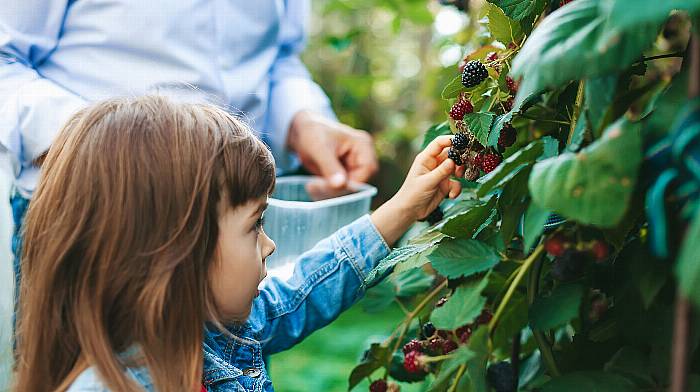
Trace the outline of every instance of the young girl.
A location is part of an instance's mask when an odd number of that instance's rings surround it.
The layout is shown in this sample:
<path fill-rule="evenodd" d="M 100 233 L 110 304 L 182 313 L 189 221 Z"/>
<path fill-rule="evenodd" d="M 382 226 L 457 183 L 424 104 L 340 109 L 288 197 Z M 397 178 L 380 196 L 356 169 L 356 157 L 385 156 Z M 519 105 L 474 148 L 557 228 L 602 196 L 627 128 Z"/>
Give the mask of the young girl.
<path fill-rule="evenodd" d="M 446 158 L 450 137 L 439 137 L 417 157 L 401 189 L 392 199 L 372 213 L 343 228 L 300 257 L 293 277 L 287 283 L 273 279 L 257 289 L 266 274 L 265 260 L 276 247 L 262 230 L 262 216 L 275 182 L 275 169 L 271 153 L 244 125 L 220 109 L 205 105 L 180 103 L 160 96 L 111 100 L 91 106 L 74 116 L 57 137 L 43 166 L 43 174 L 26 219 L 18 329 L 16 387 L 18 391 L 200 391 L 273 391 L 262 357 L 286 349 L 327 324 L 361 297 L 365 275 L 390 251 L 391 246 L 416 219 L 427 216 L 445 196 L 455 197 L 460 191 L 460 184 L 448 178 L 457 171 L 454 162 Z"/>

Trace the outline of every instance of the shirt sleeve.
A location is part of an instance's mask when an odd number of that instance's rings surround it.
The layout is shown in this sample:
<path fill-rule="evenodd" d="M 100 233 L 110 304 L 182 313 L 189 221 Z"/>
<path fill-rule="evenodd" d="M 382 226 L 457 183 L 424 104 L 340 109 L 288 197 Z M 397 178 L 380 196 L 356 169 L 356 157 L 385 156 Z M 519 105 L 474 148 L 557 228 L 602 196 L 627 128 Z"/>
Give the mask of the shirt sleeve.
<path fill-rule="evenodd" d="M 0 9 L 0 149 L 9 152 L 15 165 L 28 166 L 36 158 L 47 150 L 58 131 L 70 116 L 85 105 L 85 100 L 37 72 L 35 67 L 46 59 L 57 46 L 67 7 L 67 0 L 24 0 L 6 2 Z"/>
<path fill-rule="evenodd" d="M 319 85 L 314 82 L 306 67 L 302 62 L 299 55 L 305 46 L 307 24 L 310 6 L 308 0 L 285 1 L 286 11 L 281 23 L 280 46 L 277 58 L 271 70 L 270 81 L 270 97 L 268 102 L 267 119 L 267 130 L 271 135 L 270 142 L 273 153 L 277 160 L 277 165 L 283 172 L 292 170 L 298 167 L 299 163 L 294 154 L 286 148 L 286 143 L 289 127 L 295 114 L 303 110 L 309 110 L 323 115 L 331 119 L 336 119 L 329 100 Z"/>
<path fill-rule="evenodd" d="M 258 340 L 262 342 L 264 355 L 269 355 L 286 349 L 294 345 L 314 331 L 330 323 L 341 313 L 361 298 L 365 290 L 364 279 L 377 263 L 389 254 L 390 249 L 371 221 L 367 214 L 319 243 L 312 249 L 302 255 L 297 263 L 292 277 L 285 282 L 274 277 L 264 285 L 259 296 L 255 300 L 248 322 Z"/>

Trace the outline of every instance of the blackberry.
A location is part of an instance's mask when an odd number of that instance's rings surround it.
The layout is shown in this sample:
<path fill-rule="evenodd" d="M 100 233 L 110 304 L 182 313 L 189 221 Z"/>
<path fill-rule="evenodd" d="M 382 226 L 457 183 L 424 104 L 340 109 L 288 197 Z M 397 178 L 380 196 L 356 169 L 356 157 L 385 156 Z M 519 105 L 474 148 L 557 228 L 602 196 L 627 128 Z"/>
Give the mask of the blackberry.
<path fill-rule="evenodd" d="M 488 76 L 488 71 L 484 65 L 480 61 L 476 60 L 470 60 L 465 66 L 463 71 L 461 80 L 463 85 L 468 88 L 474 87 L 478 85 L 484 81 Z"/>
<path fill-rule="evenodd" d="M 444 216 L 443 212 L 439 206 L 438 206 L 426 217 L 423 219 L 418 220 L 421 221 L 426 221 L 431 225 L 433 225 L 437 223 L 442 220 Z"/>
<path fill-rule="evenodd" d="M 445 340 L 443 343 L 442 350 L 443 354 L 448 354 L 457 349 L 459 347 L 458 346 L 454 341 L 450 340 Z"/>
<path fill-rule="evenodd" d="M 424 337 L 428 338 L 434 335 L 436 331 L 436 329 L 432 323 L 428 322 L 424 324 L 422 328 L 422 332 Z"/>
<path fill-rule="evenodd" d="M 597 262 L 601 262 L 606 260 L 609 255 L 609 249 L 608 245 L 604 242 L 597 240 L 592 245 L 591 251 Z"/>
<path fill-rule="evenodd" d="M 441 355 L 443 354 L 443 350 L 445 339 L 438 337 L 434 337 L 429 340 L 428 345 L 429 352 L 433 355 Z"/>
<path fill-rule="evenodd" d="M 416 351 L 411 351 L 406 353 L 404 357 L 404 362 L 403 364 L 405 369 L 410 373 L 417 373 L 423 370 L 421 365 L 420 358 L 420 352 Z"/>
<path fill-rule="evenodd" d="M 513 108 L 514 103 L 514 99 L 513 97 L 509 97 L 503 104 L 504 109 L 506 112 L 510 112 Z"/>
<path fill-rule="evenodd" d="M 483 309 L 481 313 L 477 318 L 476 320 L 476 324 L 481 325 L 487 324 L 492 320 L 493 316 L 492 312 L 488 309 Z"/>
<path fill-rule="evenodd" d="M 460 133 L 455 134 L 452 140 L 452 147 L 458 150 L 462 151 L 467 149 L 469 141 L 469 138 L 466 133 L 462 132 L 458 132 Z"/>
<path fill-rule="evenodd" d="M 454 161 L 456 165 L 462 165 L 463 163 L 461 158 L 461 154 L 458 150 L 454 148 L 450 148 L 448 152 L 448 158 L 453 160 Z"/>
<path fill-rule="evenodd" d="M 500 133 L 498 140 L 498 145 L 504 147 L 508 147 L 512 146 L 515 142 L 517 138 L 517 132 L 515 128 L 510 123 L 506 123 L 503 127 Z"/>
<path fill-rule="evenodd" d="M 370 385 L 369 390 L 371 392 L 387 392 L 388 388 L 387 382 L 382 379 L 378 379 L 380 380 L 376 380 Z"/>
<path fill-rule="evenodd" d="M 479 166 L 475 165 L 470 165 L 466 167 L 464 174 L 464 178 L 468 181 L 475 181 L 479 178 L 480 174 Z"/>
<path fill-rule="evenodd" d="M 420 352 L 422 349 L 422 343 L 415 339 L 413 339 L 407 343 L 403 346 L 402 350 L 404 354 L 409 354 L 407 353 L 415 351 Z"/>
<path fill-rule="evenodd" d="M 547 253 L 555 257 L 558 257 L 563 255 L 567 247 L 567 244 L 563 235 L 559 234 L 554 234 L 545 241 L 544 247 Z"/>
<path fill-rule="evenodd" d="M 587 262 L 587 256 L 585 252 L 569 249 L 564 252 L 563 255 L 555 259 L 551 271 L 552 277 L 559 281 L 565 282 L 574 280 L 582 276 Z"/>
<path fill-rule="evenodd" d="M 449 112 L 450 117 L 455 121 L 462 120 L 467 113 L 473 113 L 473 106 L 470 101 L 467 100 L 460 97 L 452 106 Z"/>
<path fill-rule="evenodd" d="M 489 173 L 492 171 L 501 163 L 502 159 L 500 155 L 495 153 L 484 154 L 481 164 L 482 169 L 485 173 Z"/>
<path fill-rule="evenodd" d="M 512 78 L 510 76 L 506 76 L 506 85 L 508 89 L 511 94 L 516 94 L 518 89 L 518 83 Z"/>
<path fill-rule="evenodd" d="M 496 392 L 515 392 L 517 389 L 517 379 L 512 365 L 509 362 L 503 361 L 490 365 L 487 371 L 487 380 Z"/>

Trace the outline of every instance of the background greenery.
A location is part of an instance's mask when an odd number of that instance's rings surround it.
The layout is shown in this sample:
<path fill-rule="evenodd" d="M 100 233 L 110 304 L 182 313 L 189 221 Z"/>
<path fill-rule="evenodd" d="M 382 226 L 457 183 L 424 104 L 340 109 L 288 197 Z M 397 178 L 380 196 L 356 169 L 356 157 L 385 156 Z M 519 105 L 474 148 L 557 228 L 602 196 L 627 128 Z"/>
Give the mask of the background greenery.
<path fill-rule="evenodd" d="M 377 149 L 381 162 L 380 172 L 372 181 L 380 191 L 374 202 L 375 206 L 392 195 L 398 189 L 410 164 L 420 145 L 424 131 L 433 123 L 444 120 L 446 105 L 439 97 L 443 86 L 455 76 L 457 64 L 462 56 L 462 48 L 456 43 L 465 40 L 463 29 L 467 24 L 467 15 L 452 7 L 428 0 L 314 0 L 308 45 L 303 58 L 316 80 L 326 91 L 340 120 L 348 125 L 371 132 L 375 137 Z M 396 306 L 377 314 L 368 314 L 358 305 L 345 313 L 331 325 L 315 333 L 295 348 L 272 357 L 270 371 L 276 389 L 282 392 L 303 391 L 347 391 L 349 374 L 370 342 L 380 341 L 387 337 L 403 315 Z M 403 384 L 402 392 L 421 391 L 424 385 Z M 367 390 L 369 384 L 366 380 L 354 390 Z"/>

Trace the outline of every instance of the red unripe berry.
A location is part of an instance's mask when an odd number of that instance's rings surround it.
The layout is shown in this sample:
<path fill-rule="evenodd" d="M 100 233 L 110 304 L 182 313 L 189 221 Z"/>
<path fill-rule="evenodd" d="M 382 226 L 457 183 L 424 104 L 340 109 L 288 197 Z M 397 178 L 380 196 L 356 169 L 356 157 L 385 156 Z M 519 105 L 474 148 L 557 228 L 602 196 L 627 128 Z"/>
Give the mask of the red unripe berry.
<path fill-rule="evenodd" d="M 560 234 L 555 234 L 546 240 L 544 245 L 546 252 L 552 256 L 557 257 L 562 256 L 566 250 L 566 246 L 564 238 Z"/>

